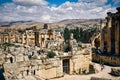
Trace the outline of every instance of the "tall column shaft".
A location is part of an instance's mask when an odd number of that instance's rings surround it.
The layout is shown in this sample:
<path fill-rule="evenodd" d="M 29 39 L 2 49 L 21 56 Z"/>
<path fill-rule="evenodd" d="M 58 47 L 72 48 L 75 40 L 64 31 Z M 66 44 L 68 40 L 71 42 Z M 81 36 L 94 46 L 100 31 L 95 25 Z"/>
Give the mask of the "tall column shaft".
<path fill-rule="evenodd" d="M 119 30 L 119 25 L 117 21 L 115 28 L 115 54 L 118 55 L 119 53 L 119 33 L 120 35 Z"/>
<path fill-rule="evenodd" d="M 107 42 L 108 42 L 107 45 L 107 50 L 109 54 L 111 51 L 111 18 L 109 18 L 108 21 L 107 26 L 108 24 L 107 31 L 108 36 L 106 37 L 108 37 Z"/>
<path fill-rule="evenodd" d="M 104 46 L 104 36 L 103 31 L 102 31 L 105 25 L 103 22 L 103 20 L 101 20 L 100 27 L 100 34 L 101 32 L 100 37 L 101 41 L 100 42 L 100 48 L 103 52 Z"/>

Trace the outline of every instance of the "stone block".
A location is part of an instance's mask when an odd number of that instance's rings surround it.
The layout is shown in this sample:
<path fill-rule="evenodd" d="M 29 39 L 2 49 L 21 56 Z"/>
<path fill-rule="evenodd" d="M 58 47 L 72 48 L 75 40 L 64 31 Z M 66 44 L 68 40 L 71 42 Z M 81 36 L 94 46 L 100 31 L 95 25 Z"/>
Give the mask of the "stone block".
<path fill-rule="evenodd" d="M 23 71 L 23 77 L 27 76 L 27 71 Z"/>
<path fill-rule="evenodd" d="M 29 61 L 29 60 L 28 56 L 24 56 L 24 61 Z"/>
<path fill-rule="evenodd" d="M 101 78 L 95 77 L 91 77 L 91 79 L 89 80 L 111 80 L 113 79 Z"/>
<path fill-rule="evenodd" d="M 16 61 L 19 62 L 20 61 L 24 61 L 23 54 L 18 54 L 16 57 Z"/>
<path fill-rule="evenodd" d="M 19 79 L 22 79 L 23 77 L 21 73 L 17 75 L 18 80 Z"/>
<path fill-rule="evenodd" d="M 120 76 L 120 68 L 111 68 L 111 74 L 115 76 Z"/>

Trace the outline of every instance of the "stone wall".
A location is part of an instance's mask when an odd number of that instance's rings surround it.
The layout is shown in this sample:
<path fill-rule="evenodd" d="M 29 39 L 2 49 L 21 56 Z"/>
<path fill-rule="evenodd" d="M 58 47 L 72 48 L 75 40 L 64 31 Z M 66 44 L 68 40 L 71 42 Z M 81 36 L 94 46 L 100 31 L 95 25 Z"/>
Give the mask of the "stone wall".
<path fill-rule="evenodd" d="M 89 54 L 85 55 L 81 54 L 83 55 L 75 55 L 73 61 L 73 65 L 74 69 L 72 70 L 75 70 L 76 75 L 77 74 L 82 74 L 82 73 L 84 70 L 87 74 L 89 71 L 89 67 L 91 60 L 88 59 L 90 59 L 90 55 Z"/>
<path fill-rule="evenodd" d="M 0 53 L 0 65 L 1 65 L 5 62 L 4 57 L 5 59 L 5 54 L 1 54 L 1 50 Z"/>
<path fill-rule="evenodd" d="M 47 79 L 59 77 L 62 77 L 63 76 L 62 69 L 61 62 L 60 60 L 56 61 L 55 59 L 52 60 L 48 59 L 50 60 L 46 60 L 45 63 L 40 60 L 38 60 L 25 61 L 10 63 L 6 63 L 2 66 L 4 66 L 5 73 L 4 71 L 5 77 L 6 79 L 9 80 L 14 80 L 18 79 L 20 80 L 27 76 L 39 76 L 40 78 Z"/>
<path fill-rule="evenodd" d="M 95 62 L 101 63 L 99 62 L 106 64 L 114 66 L 120 66 L 120 57 L 112 56 L 108 56 L 96 54 L 92 54 L 92 61 Z"/>

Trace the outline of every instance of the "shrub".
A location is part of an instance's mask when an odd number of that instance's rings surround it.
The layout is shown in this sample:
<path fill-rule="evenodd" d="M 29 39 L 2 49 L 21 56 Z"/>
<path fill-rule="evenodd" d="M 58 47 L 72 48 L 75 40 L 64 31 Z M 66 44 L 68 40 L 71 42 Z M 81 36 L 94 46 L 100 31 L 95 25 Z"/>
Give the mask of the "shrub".
<path fill-rule="evenodd" d="M 14 44 L 8 43 L 3 43 L 2 45 L 7 47 L 11 46 L 9 47 L 14 46 L 16 45 Z"/>
<path fill-rule="evenodd" d="M 51 51 L 49 53 L 48 51 L 47 57 L 50 58 L 54 58 L 54 56 L 56 56 L 55 52 Z"/>

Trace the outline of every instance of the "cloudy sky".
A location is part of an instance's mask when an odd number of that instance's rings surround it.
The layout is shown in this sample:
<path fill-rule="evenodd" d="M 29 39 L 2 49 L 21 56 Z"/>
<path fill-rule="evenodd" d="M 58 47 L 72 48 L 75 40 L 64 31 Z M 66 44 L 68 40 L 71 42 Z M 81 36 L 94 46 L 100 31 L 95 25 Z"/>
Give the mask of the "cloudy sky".
<path fill-rule="evenodd" d="M 103 18 L 105 17 L 107 12 L 111 11 L 112 12 L 116 12 L 116 7 L 119 7 L 120 5 L 120 0 L 0 0 L 0 22 L 5 21 L 28 21 L 30 20 L 40 22 L 55 22 L 60 21 L 66 19 L 88 19 Z"/>

